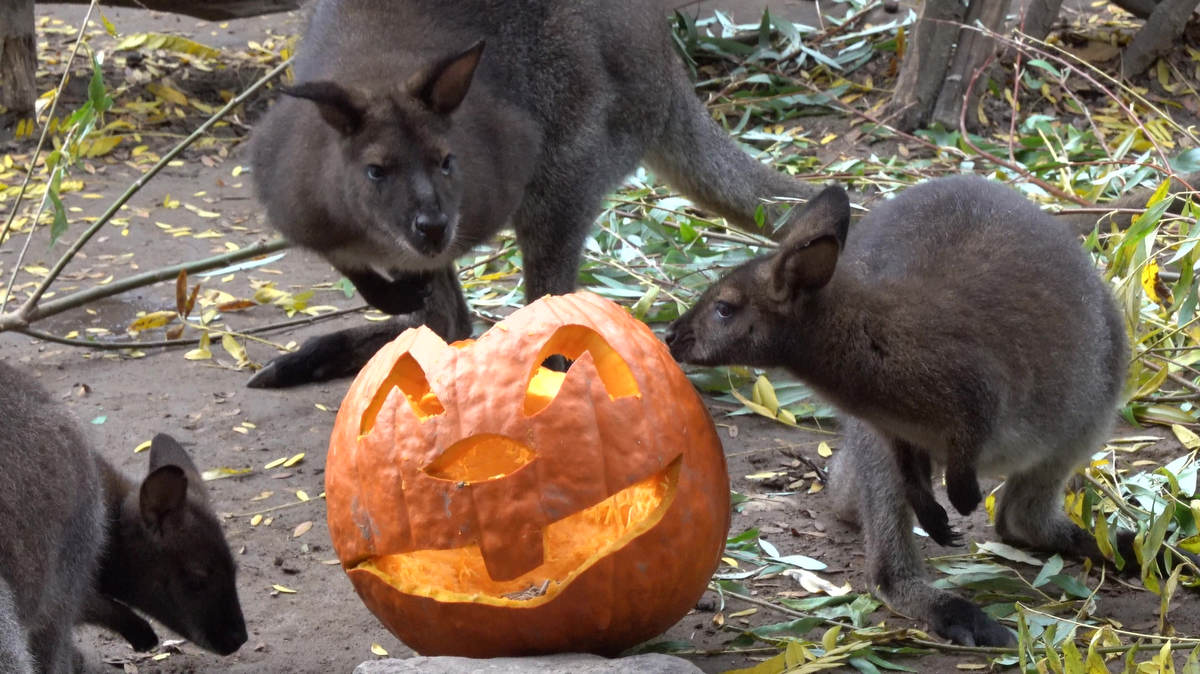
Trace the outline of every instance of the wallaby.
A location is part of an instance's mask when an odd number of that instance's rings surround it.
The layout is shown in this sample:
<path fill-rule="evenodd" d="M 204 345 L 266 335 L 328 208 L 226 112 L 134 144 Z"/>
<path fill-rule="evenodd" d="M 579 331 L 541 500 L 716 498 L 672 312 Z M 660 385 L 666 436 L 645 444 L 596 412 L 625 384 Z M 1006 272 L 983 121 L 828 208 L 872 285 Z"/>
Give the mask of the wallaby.
<path fill-rule="evenodd" d="M 0 672 L 72 672 L 78 664 L 71 630 L 76 623 L 91 622 L 117 631 L 139 650 L 150 649 L 158 640 L 151 626 L 131 609 L 140 610 L 202 647 L 223 655 L 234 652 L 247 638 L 234 583 L 235 566 L 216 518 L 208 504 L 200 476 L 184 450 L 171 437 L 160 434 L 151 441 L 149 473 L 139 485 L 130 481 L 90 449 L 75 423 L 28 374 L 0 361 L 0 408 L 5 410 L 4 432 L 0 437 L 0 631 Z"/>
<path fill-rule="evenodd" d="M 527 300 L 574 289 L 583 241 L 607 194 L 643 160 L 674 187 L 740 227 L 754 228 L 756 211 L 767 197 L 810 197 L 818 191 L 755 160 L 739 148 L 700 104 L 675 49 L 659 2 L 652 0 L 581 2 L 574 0 L 406 0 L 317 0 L 295 60 L 296 83 L 257 126 L 252 143 L 252 163 L 258 194 L 271 224 L 295 244 L 316 251 L 353 282 L 368 303 L 399 318 L 308 340 L 298 351 L 275 359 L 249 381 L 253 387 L 278 387 L 348 375 L 402 328 L 424 323 L 449 340 L 471 335 L 470 315 L 452 266 L 455 259 L 511 222 L 521 249 Z M 782 207 L 768 209 L 767 222 L 783 212 Z"/>
<path fill-rule="evenodd" d="M 1069 228 L 1013 191 L 977 177 L 951 177 L 913 187 L 874 209 L 848 232 L 849 202 L 841 188 L 828 188 L 791 217 L 780 249 L 736 268 L 704 292 L 698 303 L 669 327 L 666 338 L 676 359 L 690 363 L 785 366 L 858 422 L 849 422 L 844 455 L 861 494 L 855 504 L 864 529 L 873 581 L 892 608 L 930 623 L 937 633 L 960 643 L 1003 644 L 1012 636 L 971 603 L 921 582 L 906 500 L 919 508 L 926 495 L 930 501 L 929 458 L 946 466 L 949 498 L 960 511 L 970 511 L 980 498 L 975 472 L 1007 477 L 996 515 L 997 532 L 1004 541 L 1045 551 L 1103 559 L 1093 538 L 1068 520 L 1061 507 L 1061 489 L 1072 471 L 1100 444 L 1111 426 L 1129 360 L 1124 325 L 1109 291 Z"/>

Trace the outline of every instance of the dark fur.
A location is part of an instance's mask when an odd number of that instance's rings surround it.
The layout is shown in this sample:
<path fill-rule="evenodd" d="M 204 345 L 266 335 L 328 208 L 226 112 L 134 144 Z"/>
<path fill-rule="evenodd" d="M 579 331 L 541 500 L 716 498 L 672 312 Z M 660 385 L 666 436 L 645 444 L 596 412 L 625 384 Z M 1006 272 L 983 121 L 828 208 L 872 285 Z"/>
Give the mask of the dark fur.
<path fill-rule="evenodd" d="M 997 510 L 997 531 L 1005 542 L 1076 556 L 1101 557 L 1094 540 L 1064 516 L 1060 492 L 1068 476 L 1100 443 L 1111 426 L 1128 359 L 1124 327 L 1109 291 L 1069 229 L 1008 188 L 978 178 L 954 177 L 919 185 L 876 207 L 847 234 L 848 202 L 841 189 L 829 188 L 793 217 L 779 251 L 738 267 L 707 290 L 697 304 L 671 326 L 667 338 L 676 359 L 697 364 L 784 365 L 844 411 L 866 423 L 850 423 L 843 458 L 858 495 L 847 506 L 863 523 L 875 583 L 894 609 L 928 621 L 941 635 L 965 643 L 1003 643 L 1009 635 L 970 603 L 924 585 L 912 540 L 906 500 L 943 539 L 953 535 L 929 488 L 929 458 L 946 466 L 948 496 L 957 509 L 968 513 L 980 500 L 976 471 L 1008 477 Z"/>
<path fill-rule="evenodd" d="M 72 627 L 79 622 L 93 622 L 118 632 L 140 651 L 153 647 L 158 640 L 151 626 L 132 609 L 143 611 L 200 646 L 221 654 L 233 653 L 247 638 L 234 583 L 234 566 L 220 527 L 208 505 L 201 480 L 186 453 L 168 435 L 155 436 L 150 452 L 150 470 L 140 485 L 130 481 L 89 448 L 74 422 L 27 374 L 0 362 L 0 409 L 4 409 L 4 431 L 0 438 L 0 634 L 0 672 L 72 672 L 79 662 L 72 640 Z"/>
<path fill-rule="evenodd" d="M 253 378 L 251 386 L 282 386 L 351 374 L 384 342 L 406 327 L 426 322 L 446 339 L 459 339 L 471 334 L 470 315 L 453 269 L 453 260 L 509 223 L 515 228 L 522 255 L 527 299 L 574 289 L 582 244 L 605 196 L 642 161 L 701 205 L 744 227 L 754 228 L 754 213 L 765 197 L 811 195 L 816 191 L 748 157 L 708 115 L 697 99 L 674 48 L 659 4 L 648 0 L 581 2 L 574 0 L 318 0 L 294 65 L 297 82 L 256 128 L 252 158 L 258 193 L 271 223 L 296 244 L 317 251 L 356 285 L 368 303 L 401 316 L 390 322 L 308 341 L 298 352 L 276 359 Z"/>

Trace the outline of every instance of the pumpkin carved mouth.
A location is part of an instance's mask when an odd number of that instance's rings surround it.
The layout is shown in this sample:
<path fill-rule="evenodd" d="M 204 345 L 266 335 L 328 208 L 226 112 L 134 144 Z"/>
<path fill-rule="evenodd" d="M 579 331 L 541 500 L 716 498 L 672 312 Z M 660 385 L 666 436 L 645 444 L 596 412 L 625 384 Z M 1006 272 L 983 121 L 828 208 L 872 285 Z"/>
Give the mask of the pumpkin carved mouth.
<path fill-rule="evenodd" d="M 655 526 L 672 503 L 677 485 L 682 456 L 665 470 L 620 491 L 601 502 L 544 527 L 542 540 L 543 564 L 511 580 L 494 580 L 488 573 L 484 550 L 478 544 L 449 550 L 423 550 L 383 556 L 361 562 L 355 568 L 370 572 L 399 591 L 440 601 L 466 601 L 500 606 L 532 608 L 553 600 L 574 579 L 596 563 Z"/>

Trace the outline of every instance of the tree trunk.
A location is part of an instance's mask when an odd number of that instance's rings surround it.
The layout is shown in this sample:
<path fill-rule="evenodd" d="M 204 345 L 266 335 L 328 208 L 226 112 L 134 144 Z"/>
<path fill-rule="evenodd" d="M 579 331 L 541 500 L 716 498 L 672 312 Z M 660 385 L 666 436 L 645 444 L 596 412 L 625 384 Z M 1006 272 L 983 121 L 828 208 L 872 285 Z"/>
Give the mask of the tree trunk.
<path fill-rule="evenodd" d="M 1059 14 L 1063 0 L 1033 0 L 1029 5 L 1019 24 L 1021 32 L 1034 38 L 1041 40 L 1047 37 Z"/>
<path fill-rule="evenodd" d="M 0 0 L 0 107 L 24 116 L 33 111 L 36 96 L 35 80 L 36 58 L 33 0 Z"/>
<path fill-rule="evenodd" d="M 103 5 L 111 7 L 120 7 L 143 8 L 194 17 L 205 20 L 223 20 L 249 17 L 272 13 L 297 9 L 303 0 L 104 0 Z M 91 0 L 46 0 L 60 3 L 79 4 L 89 4 Z M 0 0 L 1 4 L 13 0 Z M 19 4 L 28 0 L 16 0 Z M 0 9 L 0 19 L 4 15 Z"/>
<path fill-rule="evenodd" d="M 958 128 L 963 110 L 970 110 L 978 99 L 978 87 L 968 89 L 977 72 L 996 51 L 996 44 L 993 38 L 977 29 L 975 24 L 981 24 L 984 29 L 997 33 L 1002 31 L 1010 0 L 972 0 L 968 8 L 963 27 L 959 31 L 958 40 L 950 70 L 945 77 L 933 111 L 932 120 L 948 128 Z"/>
<path fill-rule="evenodd" d="M 950 61 L 950 56 L 963 16 L 963 8 L 959 0 L 926 0 L 909 42 L 908 48 L 902 56 L 901 70 L 896 82 L 895 93 L 887 108 L 887 116 L 892 118 L 890 123 L 900 130 L 909 131 L 923 126 L 930 117 Z"/>
<path fill-rule="evenodd" d="M 1168 52 L 1176 45 L 1186 26 L 1191 15 L 1200 4 L 1200 0 L 1161 0 L 1150 15 L 1145 24 L 1123 51 L 1121 69 L 1123 77 L 1129 77 L 1142 73 L 1152 65 L 1160 55 Z"/>

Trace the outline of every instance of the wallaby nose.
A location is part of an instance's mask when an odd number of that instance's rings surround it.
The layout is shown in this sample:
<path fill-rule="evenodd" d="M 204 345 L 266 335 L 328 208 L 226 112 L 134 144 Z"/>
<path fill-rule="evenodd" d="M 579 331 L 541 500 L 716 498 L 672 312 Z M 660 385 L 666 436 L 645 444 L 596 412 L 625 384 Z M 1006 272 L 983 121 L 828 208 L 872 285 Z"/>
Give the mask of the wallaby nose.
<path fill-rule="evenodd" d="M 440 247 L 444 239 L 448 223 L 448 218 L 444 212 L 431 213 L 427 212 L 421 212 L 414 218 L 414 227 L 418 235 L 432 248 Z"/>

